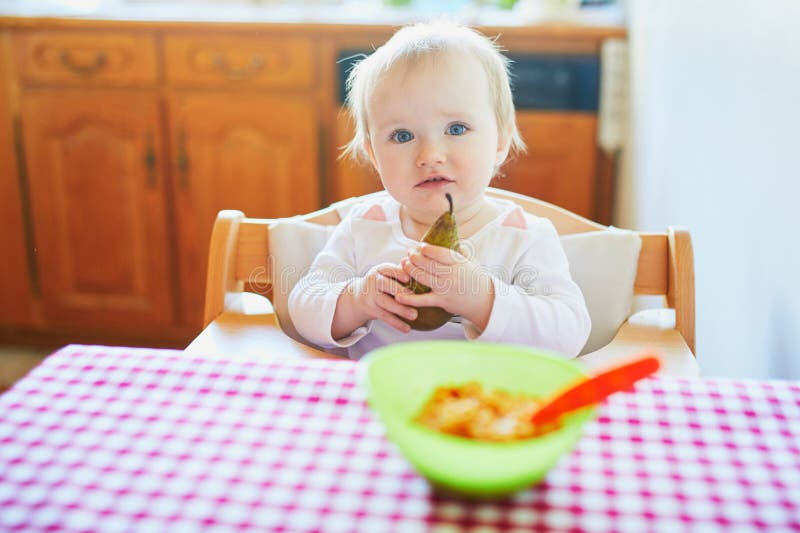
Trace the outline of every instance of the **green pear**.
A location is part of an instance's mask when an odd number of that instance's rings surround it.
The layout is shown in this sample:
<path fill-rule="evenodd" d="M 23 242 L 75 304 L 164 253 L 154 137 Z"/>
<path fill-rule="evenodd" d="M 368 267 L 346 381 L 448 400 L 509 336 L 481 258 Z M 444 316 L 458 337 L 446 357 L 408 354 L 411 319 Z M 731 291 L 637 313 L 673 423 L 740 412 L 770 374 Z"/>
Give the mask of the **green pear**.
<path fill-rule="evenodd" d="M 445 193 L 450 208 L 439 217 L 423 236 L 422 241 L 426 243 L 459 251 L 459 239 L 457 226 L 453 211 L 453 202 L 450 193 Z M 414 329 L 421 331 L 428 331 L 436 329 L 448 322 L 453 315 L 440 307 L 417 307 L 418 314 L 415 320 L 402 319 Z M 416 294 L 423 294 L 431 291 L 432 289 L 412 279 L 405 286 L 409 288 Z"/>

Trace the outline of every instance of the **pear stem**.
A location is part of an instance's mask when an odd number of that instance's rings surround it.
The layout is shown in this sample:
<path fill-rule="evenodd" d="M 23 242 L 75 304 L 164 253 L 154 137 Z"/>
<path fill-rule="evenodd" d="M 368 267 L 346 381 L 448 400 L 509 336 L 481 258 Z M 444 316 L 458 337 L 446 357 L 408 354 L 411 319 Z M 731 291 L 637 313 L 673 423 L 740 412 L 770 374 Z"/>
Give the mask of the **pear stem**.
<path fill-rule="evenodd" d="M 445 195 L 447 200 L 449 203 L 449 212 L 452 216 L 453 210 L 453 202 L 452 197 L 450 193 L 446 193 Z"/>

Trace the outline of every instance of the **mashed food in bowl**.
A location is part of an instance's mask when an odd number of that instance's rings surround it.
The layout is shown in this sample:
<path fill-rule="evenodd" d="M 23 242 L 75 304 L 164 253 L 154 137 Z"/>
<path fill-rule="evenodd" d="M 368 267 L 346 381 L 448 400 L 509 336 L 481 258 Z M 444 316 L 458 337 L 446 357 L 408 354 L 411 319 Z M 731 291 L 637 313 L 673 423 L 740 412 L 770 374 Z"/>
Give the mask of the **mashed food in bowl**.
<path fill-rule="evenodd" d="M 479 382 L 470 382 L 456 386 L 439 386 L 414 420 L 429 428 L 450 434 L 473 439 L 492 441 L 509 441 L 535 437 L 553 428 L 536 427 L 531 421 L 532 416 L 538 409 L 541 403 L 539 399 L 529 396 L 512 394 L 501 390 L 484 390 Z"/>

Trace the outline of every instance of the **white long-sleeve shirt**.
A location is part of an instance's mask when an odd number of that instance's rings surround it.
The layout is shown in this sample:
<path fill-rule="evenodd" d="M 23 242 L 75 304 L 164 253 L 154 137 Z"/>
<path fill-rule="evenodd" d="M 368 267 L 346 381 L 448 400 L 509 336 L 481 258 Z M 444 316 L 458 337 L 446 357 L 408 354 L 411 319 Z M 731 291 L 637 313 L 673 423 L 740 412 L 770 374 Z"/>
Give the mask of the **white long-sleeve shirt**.
<path fill-rule="evenodd" d="M 590 333 L 590 319 L 581 291 L 571 278 L 567 259 L 555 229 L 550 221 L 527 213 L 511 201 L 489 198 L 499 212 L 495 219 L 461 242 L 461 252 L 484 267 L 493 280 L 495 296 L 488 323 L 482 333 L 469 321 L 458 317 L 434 331 L 401 333 L 380 320 L 372 320 L 343 339 L 333 339 L 330 331 L 339 295 L 354 277 L 365 275 L 370 268 L 382 263 L 397 263 L 420 244 L 404 235 L 400 220 L 400 204 L 386 194 L 354 206 L 338 226 L 306 274 L 293 289 L 289 297 L 289 314 L 298 332 L 307 340 L 324 348 L 346 348 L 350 358 L 358 359 L 371 350 L 390 343 L 439 339 L 465 339 L 530 345 L 573 357 L 580 352 Z M 375 206 L 381 209 L 386 220 L 376 220 L 364 214 L 377 212 Z"/>

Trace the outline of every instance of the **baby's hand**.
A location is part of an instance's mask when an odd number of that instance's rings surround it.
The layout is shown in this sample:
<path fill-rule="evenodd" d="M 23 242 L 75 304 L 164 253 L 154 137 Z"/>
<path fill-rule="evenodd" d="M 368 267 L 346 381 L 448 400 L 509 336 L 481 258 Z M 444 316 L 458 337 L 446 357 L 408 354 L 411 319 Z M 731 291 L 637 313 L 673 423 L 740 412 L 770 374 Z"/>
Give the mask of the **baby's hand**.
<path fill-rule="evenodd" d="M 409 252 L 409 256 L 401 261 L 403 271 L 420 283 L 431 288 L 430 292 L 423 294 L 404 292 L 397 295 L 396 300 L 399 304 L 417 307 L 433 306 L 442 308 L 451 313 L 459 315 L 476 325 L 482 331 L 488 322 L 494 300 L 494 285 L 491 278 L 481 265 L 450 249 L 423 243 L 418 251 Z"/>
<path fill-rule="evenodd" d="M 401 332 L 409 332 L 411 327 L 398 317 L 402 316 L 412 320 L 417 317 L 417 310 L 412 307 L 400 304 L 396 299 L 397 295 L 413 293 L 401 284 L 410 282 L 410 276 L 398 265 L 385 263 L 376 266 L 369 270 L 363 278 L 359 278 L 351 287 L 355 292 L 355 302 L 367 320 L 379 319 Z"/>

